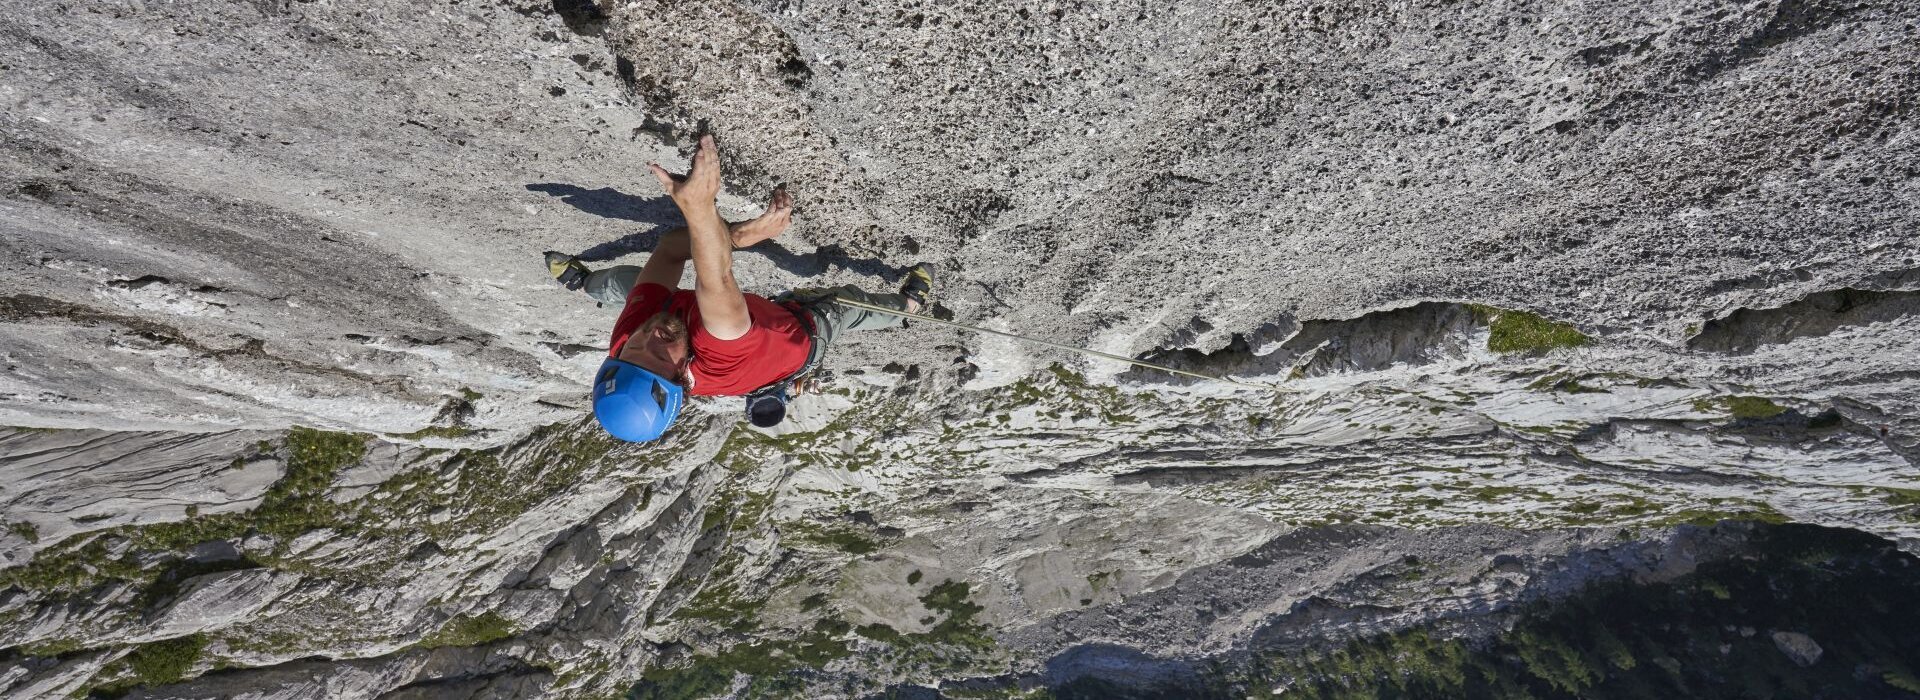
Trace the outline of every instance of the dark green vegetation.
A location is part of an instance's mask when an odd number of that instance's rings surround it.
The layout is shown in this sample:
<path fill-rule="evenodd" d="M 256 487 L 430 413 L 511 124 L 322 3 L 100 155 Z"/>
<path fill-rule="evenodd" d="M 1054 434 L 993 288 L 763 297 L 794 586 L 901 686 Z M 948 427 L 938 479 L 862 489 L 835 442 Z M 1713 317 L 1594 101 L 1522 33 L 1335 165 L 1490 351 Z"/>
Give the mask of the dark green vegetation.
<path fill-rule="evenodd" d="M 419 440 L 427 438 L 439 438 L 454 439 L 468 436 L 478 432 L 472 429 L 458 426 L 430 426 L 420 430 L 403 434 L 392 434 L 391 437 L 404 440 Z"/>
<path fill-rule="evenodd" d="M 38 543 L 39 537 L 37 528 L 31 522 L 13 522 L 7 524 L 7 529 L 11 532 L 27 540 L 32 543 Z"/>
<path fill-rule="evenodd" d="M 235 521 L 250 516 L 250 525 L 262 532 L 284 538 L 297 536 L 309 530 L 335 523 L 337 506 L 323 496 L 340 469 L 359 462 L 364 457 L 367 438 L 361 435 L 330 433 L 297 427 L 289 433 L 286 443 L 288 452 L 287 473 L 269 491 L 260 507 L 249 513 L 234 517 Z M 198 541 L 235 536 L 224 532 L 209 538 L 205 533 L 194 533 Z"/>
<path fill-rule="evenodd" d="M 730 687 L 736 675 L 748 677 L 744 698 L 786 698 L 800 693 L 805 686 L 806 671 L 822 669 L 827 663 L 853 655 L 849 643 L 855 636 L 891 645 L 894 660 L 935 668 L 964 668 L 971 655 L 993 649 L 994 643 L 985 626 L 974 619 L 984 608 L 970 601 L 970 585 L 946 579 L 920 598 L 923 605 L 935 614 L 924 621 L 932 626 L 927 632 L 904 634 L 886 625 L 872 624 L 855 627 L 829 616 L 795 639 L 739 644 L 712 655 L 696 656 L 684 665 L 649 669 L 631 696 L 636 700 L 686 700 L 716 696 Z"/>
<path fill-rule="evenodd" d="M 127 658 L 130 669 L 142 685 L 159 685 L 176 682 L 182 679 L 205 650 L 208 640 L 205 636 L 196 634 L 178 638 L 144 644 L 134 649 Z"/>
<path fill-rule="evenodd" d="M 1877 487 L 1877 491 L 1882 495 L 1885 503 L 1900 508 L 1899 517 L 1910 522 L 1920 522 L 1920 489 L 1914 489 L 1891 487 Z"/>
<path fill-rule="evenodd" d="M 1532 313 L 1471 304 L 1471 309 L 1479 316 L 1488 320 L 1490 331 L 1487 346 L 1489 350 L 1499 353 L 1540 352 L 1560 348 L 1578 347 L 1590 343 L 1590 338 L 1569 324 L 1554 322 Z"/>
<path fill-rule="evenodd" d="M 138 687 L 165 685 L 183 680 L 200 659 L 209 641 L 205 635 L 196 634 L 187 636 L 142 644 L 135 647 L 124 657 L 110 665 L 102 671 L 102 676 L 118 676 L 117 680 L 94 688 L 92 694 L 97 697 L 119 697 Z"/>
<path fill-rule="evenodd" d="M 861 669 L 886 669 L 930 679 L 946 669 L 972 669 L 993 657 L 995 645 L 965 582 L 945 581 L 920 590 L 925 632 L 904 632 L 883 624 L 854 625 L 831 610 L 837 575 L 815 576 L 792 572 L 814 569 L 832 573 L 891 544 L 899 535 L 845 509 L 825 507 L 801 516 L 771 517 L 765 468 L 859 470 L 888 458 L 875 444 L 883 435 L 919 426 L 919 415 L 904 408 L 913 398 L 895 394 L 878 397 L 875 404 L 843 415 L 820 431 L 771 437 L 744 430 L 735 431 L 711 460 L 731 473 L 699 517 L 700 535 L 688 566 L 667 584 L 663 598 L 684 600 L 664 616 L 690 628 L 701 641 L 692 653 L 655 660 L 633 692 L 637 698 L 698 698 L 722 692 L 739 679 L 747 697 L 781 698 L 795 696 L 834 662 L 858 654 Z M 1115 389 L 1090 389 L 1078 376 L 1062 370 L 1052 379 L 989 393 L 979 424 L 999 424 L 996 417 L 1034 402 L 1024 391 L 1088 392 L 1113 403 L 1125 400 Z M 822 617 L 805 629 L 777 627 L 782 598 Z M 1095 399 L 1079 418 L 1094 416 L 1107 405 Z M 909 585 L 920 584 L 925 573 L 903 574 Z M 784 597 L 803 587 L 811 593 Z"/>
<path fill-rule="evenodd" d="M 1728 396 L 1694 400 L 1692 405 L 1695 410 L 1702 412 L 1724 412 L 1736 419 L 1745 420 L 1762 420 L 1775 417 L 1785 413 L 1788 409 L 1762 397 L 1746 396 Z"/>
<path fill-rule="evenodd" d="M 460 616 L 450 621 L 439 631 L 420 640 L 415 647 L 427 648 L 475 646 L 511 637 L 515 631 L 511 622 L 494 612 L 489 611 L 476 616 Z"/>
<path fill-rule="evenodd" d="M 984 650 L 992 647 L 994 642 L 987 634 L 986 628 L 975 621 L 975 616 L 985 609 L 969 600 L 970 588 L 968 583 L 945 580 L 919 599 L 927 609 L 945 614 L 927 633 L 908 635 L 908 639 L 919 638 L 932 642 Z"/>
<path fill-rule="evenodd" d="M 731 687 L 735 674 L 747 675 L 750 679 L 742 696 L 760 698 L 778 698 L 795 697 L 804 686 L 803 680 L 792 674 L 807 668 L 818 668 L 833 660 L 844 658 L 851 653 L 845 642 L 835 640 L 829 632 L 815 630 L 795 640 L 736 645 L 714 656 L 695 657 L 687 666 L 670 668 L 658 667 L 648 670 L 630 696 L 631 700 L 689 700 L 716 696 Z"/>
<path fill-rule="evenodd" d="M 880 543 L 863 532 L 848 526 L 824 526 L 802 522 L 787 525 L 792 541 L 838 550 L 849 554 L 862 555 L 878 551 L 881 547 Z"/>
<path fill-rule="evenodd" d="M 1200 668 L 1209 689 L 1179 697 L 1244 698 L 1284 686 L 1286 698 L 1911 698 L 1920 690 L 1920 583 L 1920 560 L 1877 538 L 1857 532 L 1800 525 L 1740 525 L 1721 526 L 1754 529 L 1749 552 L 1704 564 L 1695 573 L 1662 584 L 1603 583 L 1565 601 L 1535 603 L 1522 608 L 1512 630 L 1479 640 L 1450 639 L 1422 628 L 1359 640 L 1336 649 L 1276 650 Z M 1096 697 L 1077 690 L 1098 687 L 1104 699 L 1173 697 L 1173 688 L 1134 687 L 1098 678 L 1053 689 L 1058 698 Z M 1805 633 L 1824 650 L 1817 661 L 1804 669 L 1777 647 L 1772 632 Z"/>
<path fill-rule="evenodd" d="M 756 575 L 759 570 L 746 552 L 763 539 L 772 494 L 746 486 L 744 479 L 773 452 L 783 453 L 798 448 L 792 443 L 805 437 L 770 438 L 738 429 L 713 458 L 731 473 L 731 480 L 716 494 L 700 521 L 702 545 L 692 553 L 695 560 L 711 560 L 709 568 L 684 571 L 667 588 L 698 588 L 673 614 L 671 618 L 701 625 L 737 639 L 752 633 L 769 631 L 761 616 L 770 593 Z M 702 654 L 650 667 L 632 693 L 633 698 L 696 698 L 713 696 L 728 689 L 737 675 L 749 678 L 746 693 L 749 697 L 790 697 L 804 686 L 796 672 L 817 668 L 852 654 L 847 645 L 852 626 L 835 618 L 825 618 L 811 630 L 798 631 L 789 639 L 737 643 L 712 654 Z M 810 541 L 807 534 L 827 527 L 803 521 L 781 524 L 782 538 Z M 823 594 L 808 598 L 802 606 L 812 610 L 828 602 Z"/>
<path fill-rule="evenodd" d="M 1735 503 L 1733 509 L 1722 509 L 1717 507 L 1684 509 L 1661 518 L 1650 524 L 1657 525 L 1671 525 L 1686 524 L 1704 527 L 1711 526 L 1723 521 L 1743 521 L 1779 525 L 1789 523 L 1790 519 L 1768 504 L 1757 502 Z M 1708 504 L 1718 506 L 1723 504 Z"/>

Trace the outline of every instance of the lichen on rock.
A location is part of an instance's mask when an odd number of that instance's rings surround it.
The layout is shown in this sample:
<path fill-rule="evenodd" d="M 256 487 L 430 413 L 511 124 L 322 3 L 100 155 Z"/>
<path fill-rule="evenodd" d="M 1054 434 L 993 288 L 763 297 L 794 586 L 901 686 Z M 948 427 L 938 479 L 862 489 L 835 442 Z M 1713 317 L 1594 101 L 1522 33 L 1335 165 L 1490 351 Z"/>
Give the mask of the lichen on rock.
<path fill-rule="evenodd" d="M 0 696 L 254 697 L 785 697 L 1273 694 L 1596 694 L 1639 683 L 1681 697 L 1717 677 L 1786 696 L 1920 693 L 1914 647 L 1819 624 L 1871 625 L 1830 602 L 1911 600 L 1920 524 L 1920 332 L 1911 8 L 1895 3 L 1339 6 L 1077 3 L 1039 5 L 505 0 L 441 5 L 375 0 L 356 3 L 12 3 L 0 29 L 0 404 L 0 647 Z M 1280 388 L 1270 392 L 1163 374 L 929 323 L 840 339 L 787 426 L 746 429 L 736 400 L 697 401 L 664 441 L 616 443 L 588 418 L 587 387 L 618 311 L 551 283 L 539 252 L 562 249 L 594 267 L 639 263 L 678 214 L 643 165 L 685 166 L 684 148 L 711 132 L 725 153 L 720 213 L 741 220 L 783 184 L 798 202 L 792 231 L 734 254 L 736 279 L 751 293 L 844 284 L 885 291 L 912 262 L 940 264 L 940 310 L 965 324 Z M 1742 606 L 1788 578 L 1805 585 L 1771 612 Z"/>

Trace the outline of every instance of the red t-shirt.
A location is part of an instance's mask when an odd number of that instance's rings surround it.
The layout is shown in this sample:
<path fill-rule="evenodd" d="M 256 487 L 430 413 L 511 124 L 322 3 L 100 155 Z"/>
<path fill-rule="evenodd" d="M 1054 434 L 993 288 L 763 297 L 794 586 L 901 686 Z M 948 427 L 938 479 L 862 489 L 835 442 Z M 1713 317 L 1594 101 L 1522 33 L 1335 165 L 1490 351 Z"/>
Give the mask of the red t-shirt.
<path fill-rule="evenodd" d="M 613 331 L 609 356 L 617 356 L 634 330 L 666 305 L 666 310 L 685 321 L 689 329 L 694 382 L 689 392 L 695 395 L 743 395 L 784 378 L 802 368 L 811 349 L 808 330 L 789 309 L 758 295 L 744 294 L 751 325 L 747 333 L 733 340 L 721 340 L 708 333 L 701 322 L 694 292 L 668 289 L 657 284 L 641 283 L 632 289 Z"/>

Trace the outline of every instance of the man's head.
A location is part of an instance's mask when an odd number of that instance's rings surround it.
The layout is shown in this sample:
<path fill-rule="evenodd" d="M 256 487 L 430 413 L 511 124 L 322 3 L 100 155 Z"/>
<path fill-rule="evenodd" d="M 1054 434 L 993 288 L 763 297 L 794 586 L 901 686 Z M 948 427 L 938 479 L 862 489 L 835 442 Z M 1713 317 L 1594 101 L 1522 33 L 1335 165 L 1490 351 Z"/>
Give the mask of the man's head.
<path fill-rule="evenodd" d="M 635 442 L 646 442 L 659 438 L 676 419 L 683 404 L 690 379 L 690 355 L 686 323 L 669 313 L 663 312 L 650 317 L 627 339 L 618 356 L 605 360 L 596 375 L 592 397 L 595 417 L 608 433 L 620 439 Z"/>
<path fill-rule="evenodd" d="M 642 367 L 655 374 L 668 378 L 684 388 L 692 384 L 690 369 L 691 359 L 689 331 L 685 322 L 666 310 L 648 318 L 629 336 L 618 355 L 618 359 Z"/>

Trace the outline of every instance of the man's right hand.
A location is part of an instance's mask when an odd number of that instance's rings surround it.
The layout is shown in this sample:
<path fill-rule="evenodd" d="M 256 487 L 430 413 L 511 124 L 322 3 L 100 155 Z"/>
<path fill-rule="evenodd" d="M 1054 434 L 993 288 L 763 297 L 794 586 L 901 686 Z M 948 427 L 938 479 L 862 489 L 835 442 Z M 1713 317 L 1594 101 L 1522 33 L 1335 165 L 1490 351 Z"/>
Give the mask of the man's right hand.
<path fill-rule="evenodd" d="M 649 169 L 658 178 L 666 192 L 675 202 L 690 221 L 697 215 L 717 216 L 714 208 L 720 185 L 719 155 L 713 137 L 709 135 L 702 137 L 692 161 L 691 171 L 685 176 L 674 175 L 657 164 L 649 164 Z"/>

